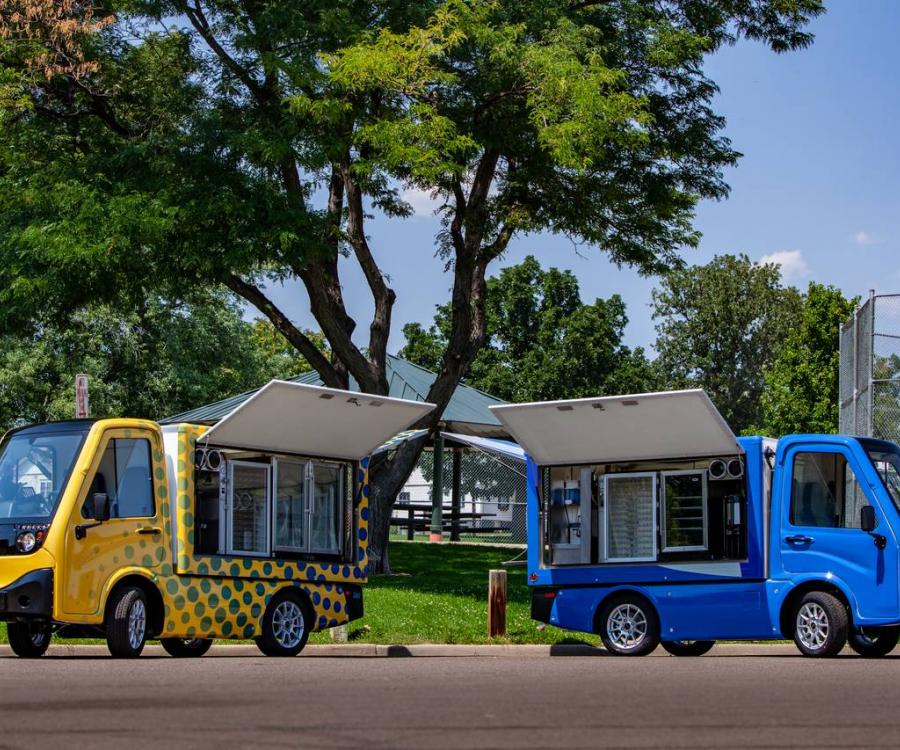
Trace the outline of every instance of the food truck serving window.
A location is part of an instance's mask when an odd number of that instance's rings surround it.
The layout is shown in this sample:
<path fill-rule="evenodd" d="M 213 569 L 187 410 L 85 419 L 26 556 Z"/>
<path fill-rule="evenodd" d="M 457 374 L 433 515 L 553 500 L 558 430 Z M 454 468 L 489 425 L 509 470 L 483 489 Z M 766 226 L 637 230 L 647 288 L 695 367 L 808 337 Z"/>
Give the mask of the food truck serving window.
<path fill-rule="evenodd" d="M 200 553 L 257 556 L 307 556 L 339 558 L 348 553 L 350 530 L 344 520 L 352 518 L 352 468 L 349 462 L 332 462 L 293 457 L 228 452 L 211 449 L 199 453 L 195 497 L 198 530 L 196 551 Z"/>
<path fill-rule="evenodd" d="M 541 518 L 544 537 L 544 564 L 552 566 L 570 565 L 638 563 L 659 561 L 740 560 L 746 556 L 746 496 L 743 458 L 738 455 L 711 459 L 655 461 L 543 468 L 541 486 Z"/>

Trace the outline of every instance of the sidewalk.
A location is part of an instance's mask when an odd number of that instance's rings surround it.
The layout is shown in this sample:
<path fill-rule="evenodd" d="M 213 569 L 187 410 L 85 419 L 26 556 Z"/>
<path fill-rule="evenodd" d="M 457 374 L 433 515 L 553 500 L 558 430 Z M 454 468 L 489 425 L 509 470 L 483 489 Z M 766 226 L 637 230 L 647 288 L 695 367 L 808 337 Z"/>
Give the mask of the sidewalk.
<path fill-rule="evenodd" d="M 325 658 L 426 657 L 480 657 L 511 658 L 587 657 L 604 657 L 608 655 L 604 650 L 585 645 L 466 645 L 444 644 L 380 645 L 374 644 L 327 644 L 307 646 L 300 656 L 308 658 Z M 799 654 L 793 644 L 751 644 L 730 643 L 717 645 L 708 656 L 771 656 L 776 655 L 791 656 Z M 104 645 L 75 645 L 55 644 L 49 649 L 47 657 L 107 657 L 109 652 Z M 244 644 L 228 645 L 215 645 L 208 655 L 212 657 L 263 657 L 255 645 Z M 168 656 L 159 645 L 148 645 L 143 652 L 147 656 Z M 14 656 L 8 646 L 0 645 L 0 658 Z M 664 657 L 669 655 L 660 647 L 652 656 Z"/>

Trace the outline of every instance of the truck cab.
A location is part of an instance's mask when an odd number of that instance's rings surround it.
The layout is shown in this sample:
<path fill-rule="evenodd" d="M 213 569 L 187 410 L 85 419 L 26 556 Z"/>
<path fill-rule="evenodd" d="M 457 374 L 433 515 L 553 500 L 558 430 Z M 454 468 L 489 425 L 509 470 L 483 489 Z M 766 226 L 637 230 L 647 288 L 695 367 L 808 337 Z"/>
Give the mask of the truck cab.
<path fill-rule="evenodd" d="M 790 435 L 777 440 L 760 437 L 735 437 L 704 392 L 693 390 L 491 407 L 528 454 L 528 573 L 534 618 L 564 628 L 599 634 L 612 654 L 641 655 L 661 644 L 674 655 L 704 653 L 717 640 L 794 639 L 801 652 L 811 656 L 833 656 L 848 642 L 862 655 L 886 654 L 900 638 L 900 560 L 897 531 L 900 527 L 900 447 L 879 440 L 835 435 Z"/>
<path fill-rule="evenodd" d="M 7 621 L 10 646 L 20 656 L 43 655 L 53 637 L 103 637 L 115 657 L 138 657 L 148 639 L 158 639 L 173 656 L 201 656 L 215 639 L 254 639 L 266 655 L 287 656 L 300 652 L 311 632 L 343 624 L 363 616 L 361 585 L 368 577 L 368 457 L 379 445 L 428 413 L 432 405 L 274 380 L 214 425 L 164 425 L 137 419 L 80 420 L 28 426 L 8 433 L 0 443 L 0 621 Z"/>

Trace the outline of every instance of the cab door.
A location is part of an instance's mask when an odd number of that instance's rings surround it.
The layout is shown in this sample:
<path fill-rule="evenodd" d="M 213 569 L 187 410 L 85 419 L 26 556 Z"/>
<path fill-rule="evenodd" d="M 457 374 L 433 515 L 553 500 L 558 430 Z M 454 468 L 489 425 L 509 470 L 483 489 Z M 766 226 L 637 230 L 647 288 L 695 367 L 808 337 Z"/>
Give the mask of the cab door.
<path fill-rule="evenodd" d="M 123 567 L 157 568 L 165 555 L 162 526 L 157 505 L 152 466 L 153 443 L 159 438 L 149 430 L 116 430 L 105 432 L 69 522 L 66 539 L 66 559 L 62 575 L 62 605 L 64 613 L 83 615 L 100 613 L 102 593 L 109 578 Z M 109 500 L 110 519 L 98 525 L 93 520 L 93 498 L 96 493 L 106 494 Z"/>
<path fill-rule="evenodd" d="M 781 533 L 777 543 L 784 571 L 788 576 L 834 578 L 845 583 L 856 600 L 860 616 L 864 618 L 896 617 L 898 612 L 898 559 L 897 546 L 887 519 L 867 481 L 864 469 L 846 447 L 832 444 L 801 444 L 790 448 L 785 455 L 782 485 Z M 887 544 L 880 549 L 875 536 L 860 529 L 860 507 L 873 505 L 878 523 L 874 533 L 887 537 Z"/>

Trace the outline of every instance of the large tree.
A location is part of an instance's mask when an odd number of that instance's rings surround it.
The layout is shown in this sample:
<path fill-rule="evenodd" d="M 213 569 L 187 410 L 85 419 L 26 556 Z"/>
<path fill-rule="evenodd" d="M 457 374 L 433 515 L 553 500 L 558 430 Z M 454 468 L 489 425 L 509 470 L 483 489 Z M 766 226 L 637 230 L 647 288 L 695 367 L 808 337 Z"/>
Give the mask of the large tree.
<path fill-rule="evenodd" d="M 618 393 L 644 392 L 655 388 L 655 372 L 640 348 L 632 350 L 621 343 L 627 319 L 624 301 L 617 295 L 588 304 L 582 302 L 577 277 L 571 272 L 553 268 L 543 269 L 535 258 L 529 256 L 520 264 L 503 269 L 499 276 L 488 278 L 486 296 L 486 343 L 469 368 L 468 383 L 503 399 L 518 402 L 572 398 Z M 432 325 L 427 329 L 417 323 L 408 324 L 403 331 L 408 340 L 400 355 L 427 368 L 439 368 L 451 329 L 450 305 L 440 305 Z"/>
<path fill-rule="evenodd" d="M 798 320 L 802 306 L 800 293 L 794 288 L 782 286 L 780 267 L 774 264 L 755 264 L 745 255 L 719 255 L 705 265 L 679 269 L 666 275 L 658 288 L 653 290 L 653 317 L 658 320 L 655 364 L 661 381 L 669 388 L 705 388 L 733 431 L 742 432 L 761 423 L 765 374 L 775 361 L 788 333 Z"/>
<path fill-rule="evenodd" d="M 845 298 L 839 289 L 813 282 L 809 286 L 803 298 L 802 308 L 792 324 L 769 371 L 764 374 L 764 388 L 761 399 L 762 411 L 762 432 L 775 437 L 790 433 L 834 433 L 838 431 L 839 411 L 839 371 L 840 365 L 839 334 L 841 326 L 851 318 L 859 300 Z"/>
<path fill-rule="evenodd" d="M 703 72 L 704 56 L 745 35 L 780 52 L 809 44 L 807 23 L 822 11 L 822 0 L 326 0 L 109 0 L 97 14 L 89 0 L 5 0 L 0 12 L 0 325 L 28 319 L 31 305 L 66 307 L 115 292 L 142 299 L 152 285 L 177 294 L 185 287 L 223 283 L 263 313 L 331 386 L 346 386 L 350 375 L 369 393 L 387 392 L 385 361 L 395 296 L 366 230 L 372 210 L 400 218 L 410 213 L 399 192 L 409 186 L 436 195 L 443 226 L 435 241 L 452 278 L 449 336 L 429 398 L 438 407 L 420 426 L 433 427 L 485 339 L 486 270 L 516 234 L 546 230 L 564 234 L 648 273 L 676 264 L 678 249 L 698 242 L 691 222 L 696 201 L 727 194 L 721 171 L 738 157 L 721 132 L 724 120 L 711 109 L 716 86 Z M 385 570 L 390 506 L 421 450 L 421 441 L 405 445 L 373 466 L 371 545 L 373 565 Z M 332 353 L 327 358 L 266 294 L 266 281 L 298 281 Z M 368 284 L 373 312 L 364 337 L 346 309 L 338 259 L 357 262 Z M 435 249 L 422 247 L 424 265 Z"/>
<path fill-rule="evenodd" d="M 653 316 L 657 319 L 656 364 L 661 381 L 669 388 L 703 387 L 732 429 L 738 433 L 761 423 L 764 376 L 776 359 L 789 332 L 800 318 L 801 296 L 795 288 L 782 286 L 780 267 L 773 264 L 756 265 L 746 256 L 716 256 L 709 264 L 688 267 L 668 273 L 653 292 Z"/>

